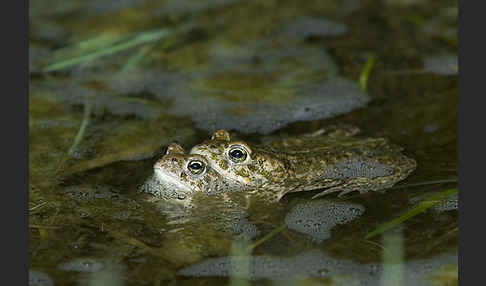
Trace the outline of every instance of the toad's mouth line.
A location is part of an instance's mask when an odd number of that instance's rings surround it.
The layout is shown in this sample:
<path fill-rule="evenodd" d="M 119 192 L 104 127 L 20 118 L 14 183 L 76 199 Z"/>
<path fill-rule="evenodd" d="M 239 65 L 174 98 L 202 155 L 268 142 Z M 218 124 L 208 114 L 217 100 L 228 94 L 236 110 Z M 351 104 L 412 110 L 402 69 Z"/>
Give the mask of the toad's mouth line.
<path fill-rule="evenodd" d="M 191 188 L 188 186 L 180 182 L 176 177 L 166 173 L 163 169 L 159 167 L 155 167 L 154 170 L 157 180 L 163 184 L 172 187 L 176 188 L 178 190 L 184 191 L 190 193 L 191 193 Z"/>

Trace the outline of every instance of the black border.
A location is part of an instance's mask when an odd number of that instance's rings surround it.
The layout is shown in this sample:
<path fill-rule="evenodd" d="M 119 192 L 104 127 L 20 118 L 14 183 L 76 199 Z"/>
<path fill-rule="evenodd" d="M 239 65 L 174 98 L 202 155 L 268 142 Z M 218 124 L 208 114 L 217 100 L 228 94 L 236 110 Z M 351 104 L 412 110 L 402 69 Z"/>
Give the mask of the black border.
<path fill-rule="evenodd" d="M 458 1 L 459 18 L 459 32 L 458 36 L 459 50 L 459 87 L 458 110 L 458 146 L 459 200 L 459 234 L 458 239 L 459 261 L 459 285 L 480 285 L 485 283 L 480 281 L 484 280 L 484 253 L 481 249 L 486 241 L 483 229 L 484 223 L 485 195 L 483 178 L 485 169 L 482 160 L 486 158 L 484 150 L 486 142 L 482 133 L 485 129 L 483 116 L 478 116 L 484 114 L 484 71 L 484 54 L 486 43 L 477 36 L 483 34 L 484 20 L 484 9 L 481 1 Z M 468 129 L 473 138 L 467 138 L 466 133 Z M 465 2 L 469 8 L 465 8 Z M 469 34 L 469 43 L 467 40 Z M 465 25 L 466 21 L 469 25 Z"/>
<path fill-rule="evenodd" d="M 458 223 L 459 227 L 458 240 L 458 284 L 467 285 L 464 281 L 464 266 L 463 262 L 464 252 L 464 244 L 462 240 L 464 236 L 464 195 L 465 189 L 464 182 L 465 178 L 464 165 L 464 113 L 465 109 L 464 102 L 464 96 L 466 92 L 464 89 L 464 42 L 464 11 L 463 2 L 458 1 L 458 130 L 458 156 L 457 160 L 458 186 L 459 191 L 458 194 L 459 205 L 458 212 Z"/>
<path fill-rule="evenodd" d="M 3 258 L 2 284 L 11 285 L 28 285 L 29 252 L 28 203 L 28 194 L 29 190 L 28 181 L 29 150 L 28 146 L 28 87 L 29 75 L 28 52 L 28 28 L 29 18 L 28 1 L 12 1 L 2 8 L 1 27 L 3 38 L 2 43 L 3 67 L 2 86 L 3 110 L 2 114 L 3 146 L 4 162 L 2 170 L 2 206 L 0 216 L 2 220 L 2 254 Z"/>

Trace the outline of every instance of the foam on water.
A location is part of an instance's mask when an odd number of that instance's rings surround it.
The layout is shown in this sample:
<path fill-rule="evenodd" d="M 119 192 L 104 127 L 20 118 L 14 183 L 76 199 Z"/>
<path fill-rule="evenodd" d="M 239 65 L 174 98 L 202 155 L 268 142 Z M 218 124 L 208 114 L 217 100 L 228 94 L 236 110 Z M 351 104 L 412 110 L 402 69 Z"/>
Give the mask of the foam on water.
<path fill-rule="evenodd" d="M 122 9 L 132 8 L 143 5 L 151 0 L 106 0 L 102 1 L 94 0 L 83 0 L 80 9 L 83 14 L 92 15 L 102 15 L 104 14 L 118 11 Z"/>
<path fill-rule="evenodd" d="M 224 6 L 239 2 L 241 0 L 179 0 L 167 0 L 164 5 L 155 11 L 156 16 L 163 16 L 171 14 L 177 14 L 192 13 L 199 12 L 203 10 L 214 8 L 224 7 Z"/>
<path fill-rule="evenodd" d="M 458 195 L 456 194 L 454 195 L 453 195 L 446 200 L 442 202 L 435 206 L 434 205 L 434 210 L 439 211 L 437 212 L 442 212 L 454 210 L 458 210 L 458 206 L 459 204 L 458 199 Z"/>
<path fill-rule="evenodd" d="M 325 50 L 292 44 L 284 45 L 270 41 L 261 41 L 236 50 L 216 44 L 210 53 L 210 64 L 195 71 L 165 73 L 152 70 L 131 72 L 128 77 L 118 76 L 106 76 L 109 87 L 116 92 L 121 94 L 147 91 L 163 102 L 171 101 L 169 112 L 177 116 L 187 116 L 193 119 L 197 127 L 210 131 L 224 128 L 247 133 L 257 132 L 267 134 L 292 122 L 312 120 L 332 117 L 363 106 L 369 101 L 369 97 L 361 91 L 356 83 L 339 77 L 335 63 Z"/>
<path fill-rule="evenodd" d="M 134 97 L 129 97 L 117 96 L 110 90 L 104 91 L 92 89 L 82 85 L 84 79 L 76 78 L 72 81 L 54 80 L 42 83 L 36 82 L 31 84 L 31 90 L 35 91 L 36 95 L 61 102 L 77 105 L 82 105 L 86 103 L 91 105 L 93 113 L 102 113 L 107 111 L 112 114 L 122 116 L 134 115 L 141 118 L 148 119 L 154 119 L 158 117 L 163 109 L 157 101 L 152 102 L 145 100 L 140 100 Z"/>
<path fill-rule="evenodd" d="M 287 39 L 273 38 L 266 40 L 255 41 L 244 46 L 235 47 L 222 45 L 217 43 L 213 44 L 210 53 L 210 71 L 214 72 L 231 71 L 259 73 L 260 72 L 283 71 L 289 74 L 300 73 L 307 73 L 311 70 L 318 70 L 325 73 L 329 76 L 337 75 L 338 71 L 337 66 L 334 60 L 325 49 L 314 47 L 310 45 L 298 44 L 290 42 Z M 296 70 L 299 66 L 302 69 Z"/>
<path fill-rule="evenodd" d="M 254 238 L 260 234 L 260 232 L 256 226 L 252 223 L 245 217 L 244 217 L 234 221 L 236 222 L 232 224 L 232 232 L 235 237 L 247 240 L 250 240 Z"/>
<path fill-rule="evenodd" d="M 202 97 L 195 92 L 187 91 L 186 96 L 177 97 L 173 109 L 174 114 L 191 116 L 196 123 L 197 127 L 210 131 L 221 129 L 237 130 L 244 133 L 258 133 L 267 134 L 293 122 L 313 120 L 332 117 L 365 105 L 370 99 L 360 91 L 357 85 L 344 79 L 337 78 L 329 82 L 307 86 L 300 91 L 298 96 L 286 102 L 272 103 L 257 103 L 225 101 L 215 98 Z"/>
<path fill-rule="evenodd" d="M 210 53 L 211 57 L 209 67 L 193 77 L 195 82 L 191 85 L 180 86 L 170 91 L 172 95 L 181 94 L 175 98 L 173 113 L 192 117 L 198 127 L 210 131 L 221 129 L 231 129 L 246 133 L 258 133 L 267 134 L 292 122 L 322 119 L 338 115 L 363 106 L 369 101 L 369 97 L 361 91 L 356 83 L 344 79 L 339 76 L 335 62 L 325 50 L 305 45 L 298 45 L 277 39 L 251 43 L 243 48 L 234 48 L 215 45 Z"/>
<path fill-rule="evenodd" d="M 78 258 L 67 262 L 63 263 L 58 266 L 58 269 L 63 271 L 86 272 L 96 272 L 104 269 L 105 267 L 105 263 L 97 259 L 89 258 Z"/>
<path fill-rule="evenodd" d="M 46 274 L 45 273 L 34 270 L 29 270 L 29 280 L 28 285 L 31 286 L 54 286 L 54 282 L 53 279 Z"/>
<path fill-rule="evenodd" d="M 79 201 L 90 201 L 100 199 L 118 200 L 123 199 L 119 193 L 115 192 L 113 188 L 109 186 L 97 185 L 77 185 L 75 186 L 70 186 L 63 189 L 62 192 L 67 196 Z"/>
<path fill-rule="evenodd" d="M 341 203 L 324 200 L 315 200 L 296 204 L 286 216 L 285 223 L 287 224 L 288 228 L 311 236 L 314 241 L 318 243 L 330 237 L 331 235 L 331 229 L 340 224 L 344 224 L 353 220 L 360 216 L 364 213 L 365 208 L 361 205 L 350 203 Z"/>
<path fill-rule="evenodd" d="M 32 83 L 32 90 L 54 99 L 72 104 L 90 103 L 94 113 L 107 111 L 115 115 L 134 115 L 146 119 L 154 119 L 167 112 L 176 116 L 190 117 L 197 127 L 211 132 L 220 129 L 238 130 L 243 133 L 258 133 L 267 134 L 293 122 L 315 120 L 333 117 L 364 106 L 371 99 L 361 91 L 357 83 L 340 77 L 335 62 L 325 49 L 321 49 L 304 44 L 288 43 L 280 39 L 273 39 L 251 43 L 233 52 L 232 48 L 219 44 L 213 45 L 208 63 L 195 71 L 188 68 L 183 71 L 165 71 L 153 69 L 138 69 L 122 73 L 110 73 L 103 69 L 79 70 L 73 73 L 73 80 L 53 80 L 41 83 L 37 82 Z M 101 86 L 93 89 L 93 83 L 97 83 Z M 140 97 L 141 92 L 149 93 Z M 152 94 L 153 98 L 146 98 Z"/>
<path fill-rule="evenodd" d="M 253 256 L 250 260 L 250 279 L 254 280 L 263 278 L 275 280 L 280 280 L 299 279 L 309 277 L 330 277 L 347 274 L 358 276 L 369 276 L 377 266 L 371 265 L 364 266 L 347 260 L 338 260 L 326 255 L 319 251 L 310 251 L 291 257 Z M 231 266 L 233 276 L 241 278 L 245 278 L 245 274 L 238 268 L 238 257 L 222 257 L 220 258 L 211 258 L 191 266 L 185 268 L 178 272 L 179 275 L 186 276 L 208 277 L 215 276 L 223 277 L 228 276 L 228 271 Z"/>
<path fill-rule="evenodd" d="M 293 38 L 304 39 L 311 36 L 336 36 L 341 35 L 347 32 L 347 28 L 346 25 L 339 23 L 335 23 L 323 18 L 304 17 L 295 20 L 285 25 L 282 30 L 282 35 Z"/>
<path fill-rule="evenodd" d="M 384 267 L 378 263 L 362 264 L 347 260 L 333 258 L 318 250 L 313 250 L 291 257 L 251 256 L 249 276 L 248 278 L 245 266 L 239 267 L 238 261 L 247 258 L 229 257 L 211 258 L 182 269 L 177 274 L 183 276 L 208 277 L 228 277 L 231 269 L 234 277 L 254 279 L 270 279 L 276 281 L 314 277 L 323 277 L 332 279 L 335 285 L 380 285 L 380 277 Z M 436 272 L 441 266 L 457 264 L 457 255 L 446 254 L 428 259 L 413 260 L 403 264 L 397 264 L 397 268 L 401 266 L 404 274 L 404 285 L 434 285 L 430 280 L 430 275 Z"/>
<path fill-rule="evenodd" d="M 448 198 L 440 202 L 436 205 L 430 209 L 439 213 L 443 212 L 450 211 L 458 210 L 458 206 L 459 204 L 458 200 L 458 196 L 459 195 L 456 194 L 452 195 Z M 410 199 L 409 198 L 409 203 L 415 206 L 417 205 L 427 197 L 423 196 L 417 196 Z"/>
<path fill-rule="evenodd" d="M 441 56 L 436 56 L 425 58 L 424 62 L 424 66 L 425 70 L 434 73 L 442 75 L 456 75 L 458 72 L 458 60 L 456 55 L 439 55 Z"/>

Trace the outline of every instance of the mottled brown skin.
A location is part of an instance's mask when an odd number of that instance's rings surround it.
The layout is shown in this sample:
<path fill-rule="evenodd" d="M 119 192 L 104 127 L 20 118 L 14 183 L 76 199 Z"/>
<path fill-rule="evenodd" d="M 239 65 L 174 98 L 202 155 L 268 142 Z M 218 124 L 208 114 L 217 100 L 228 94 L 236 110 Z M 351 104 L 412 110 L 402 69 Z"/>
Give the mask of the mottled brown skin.
<path fill-rule="evenodd" d="M 227 182 L 236 184 L 242 189 L 264 194 L 271 200 L 279 200 L 285 193 L 321 189 L 326 189 L 314 197 L 320 196 L 334 192 L 341 192 L 340 196 L 352 191 L 366 192 L 386 189 L 408 176 L 416 167 L 416 161 L 401 154 L 402 148 L 392 144 L 383 138 L 369 138 L 357 137 L 358 128 L 350 126 L 331 126 L 314 133 L 296 137 L 292 137 L 259 145 L 250 145 L 245 142 L 231 140 L 229 133 L 224 130 L 217 130 L 210 139 L 193 147 L 190 153 L 204 156 L 211 167 Z M 240 161 L 230 154 L 236 149 L 246 154 L 245 160 Z"/>

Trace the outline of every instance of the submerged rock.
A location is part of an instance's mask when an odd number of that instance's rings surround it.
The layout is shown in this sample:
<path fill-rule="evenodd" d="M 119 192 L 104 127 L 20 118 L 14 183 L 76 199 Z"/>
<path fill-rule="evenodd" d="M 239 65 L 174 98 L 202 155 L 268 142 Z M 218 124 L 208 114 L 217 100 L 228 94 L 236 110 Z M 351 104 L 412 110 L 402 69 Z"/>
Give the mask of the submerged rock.
<path fill-rule="evenodd" d="M 286 216 L 285 223 L 287 224 L 288 228 L 311 236 L 314 241 L 318 243 L 326 239 L 330 238 L 332 228 L 339 224 L 344 224 L 353 220 L 360 216 L 364 213 L 365 208 L 361 205 L 350 203 L 341 203 L 324 200 L 315 200 L 296 204 Z"/>

